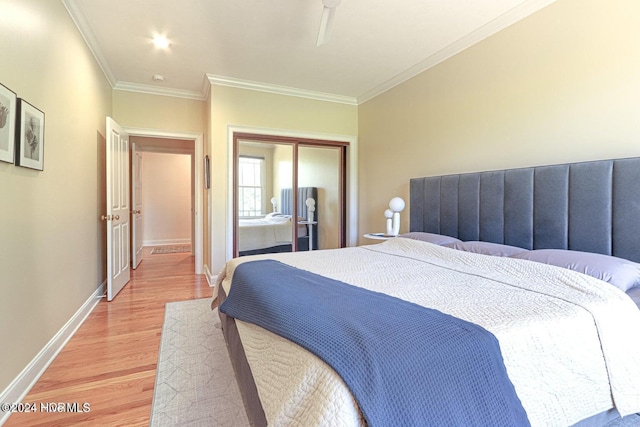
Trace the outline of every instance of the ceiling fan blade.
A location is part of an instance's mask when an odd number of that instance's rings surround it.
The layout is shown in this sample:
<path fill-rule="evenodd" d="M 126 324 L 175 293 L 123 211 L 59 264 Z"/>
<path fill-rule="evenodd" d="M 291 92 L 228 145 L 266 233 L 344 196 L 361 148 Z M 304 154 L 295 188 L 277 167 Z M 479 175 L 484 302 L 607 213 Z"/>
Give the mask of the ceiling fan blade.
<path fill-rule="evenodd" d="M 317 46 L 320 46 L 328 41 L 331 31 L 335 14 L 336 8 L 334 7 L 329 7 L 325 6 L 323 10 L 317 42 Z"/>

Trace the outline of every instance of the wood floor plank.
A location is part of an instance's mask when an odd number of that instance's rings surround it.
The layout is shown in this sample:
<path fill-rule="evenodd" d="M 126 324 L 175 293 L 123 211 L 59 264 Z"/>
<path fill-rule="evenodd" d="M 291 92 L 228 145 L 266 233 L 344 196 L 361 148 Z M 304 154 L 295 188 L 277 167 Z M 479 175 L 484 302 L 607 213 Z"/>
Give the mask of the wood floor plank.
<path fill-rule="evenodd" d="M 4 427 L 69 426 L 147 426 L 149 423 L 165 303 L 200 298 L 212 298 L 212 291 L 204 276 L 194 274 L 194 257 L 187 253 L 150 255 L 147 251 L 144 259 L 137 270 L 132 270 L 132 279 L 112 302 L 101 301 L 45 372 L 22 402 L 36 403 L 37 413 L 13 413 L 7 421 Z M 50 406 L 54 403 L 87 403 L 91 406 L 88 412 L 63 413 L 41 412 L 41 405 Z"/>

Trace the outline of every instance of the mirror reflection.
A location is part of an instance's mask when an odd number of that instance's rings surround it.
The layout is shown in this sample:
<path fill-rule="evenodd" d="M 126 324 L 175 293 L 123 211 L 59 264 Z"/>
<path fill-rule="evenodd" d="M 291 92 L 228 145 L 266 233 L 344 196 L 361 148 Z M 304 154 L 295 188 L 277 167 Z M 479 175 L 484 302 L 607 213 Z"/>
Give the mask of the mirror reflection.
<path fill-rule="evenodd" d="M 343 224 L 341 178 L 341 148 L 333 146 L 308 146 L 285 142 L 265 142 L 250 140 L 238 140 L 236 152 L 237 179 L 236 184 L 236 216 L 235 239 L 238 256 L 259 254 L 337 248 L 341 247 L 341 228 Z"/>

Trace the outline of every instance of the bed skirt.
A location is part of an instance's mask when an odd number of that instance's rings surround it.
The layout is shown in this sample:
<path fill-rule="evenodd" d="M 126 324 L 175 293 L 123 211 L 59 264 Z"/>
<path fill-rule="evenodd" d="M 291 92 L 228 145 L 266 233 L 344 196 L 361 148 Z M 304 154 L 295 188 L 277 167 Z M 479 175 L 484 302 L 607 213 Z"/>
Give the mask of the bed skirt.
<path fill-rule="evenodd" d="M 230 358 L 240 390 L 246 412 L 251 426 L 262 427 L 267 427 L 267 421 L 257 390 L 238 332 L 234 318 L 226 315 L 218 310 L 224 336 Z M 226 298 L 226 293 L 220 285 L 217 297 L 219 306 Z"/>

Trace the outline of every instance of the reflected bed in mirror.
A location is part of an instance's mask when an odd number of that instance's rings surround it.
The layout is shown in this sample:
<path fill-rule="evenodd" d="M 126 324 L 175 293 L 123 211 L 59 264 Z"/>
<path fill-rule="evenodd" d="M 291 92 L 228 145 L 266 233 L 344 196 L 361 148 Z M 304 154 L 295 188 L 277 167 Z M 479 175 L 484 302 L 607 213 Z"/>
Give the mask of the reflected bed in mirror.
<path fill-rule="evenodd" d="M 238 225 L 238 249 L 241 256 L 269 253 L 292 252 L 293 230 L 292 218 L 294 214 L 293 209 L 293 193 L 291 188 L 281 189 L 280 204 L 281 208 L 280 212 L 274 212 L 260 218 L 240 219 Z M 306 200 L 310 198 L 317 201 L 318 188 L 314 187 L 303 187 L 298 189 L 298 207 L 297 211 L 298 219 L 297 231 L 298 239 L 298 250 L 309 250 L 309 237 L 310 233 L 317 237 L 317 224 L 298 224 L 307 220 L 307 209 Z M 313 249 L 318 249 L 317 238 L 313 242 Z M 317 222 L 318 214 L 316 207 L 315 216 L 315 222 Z"/>

